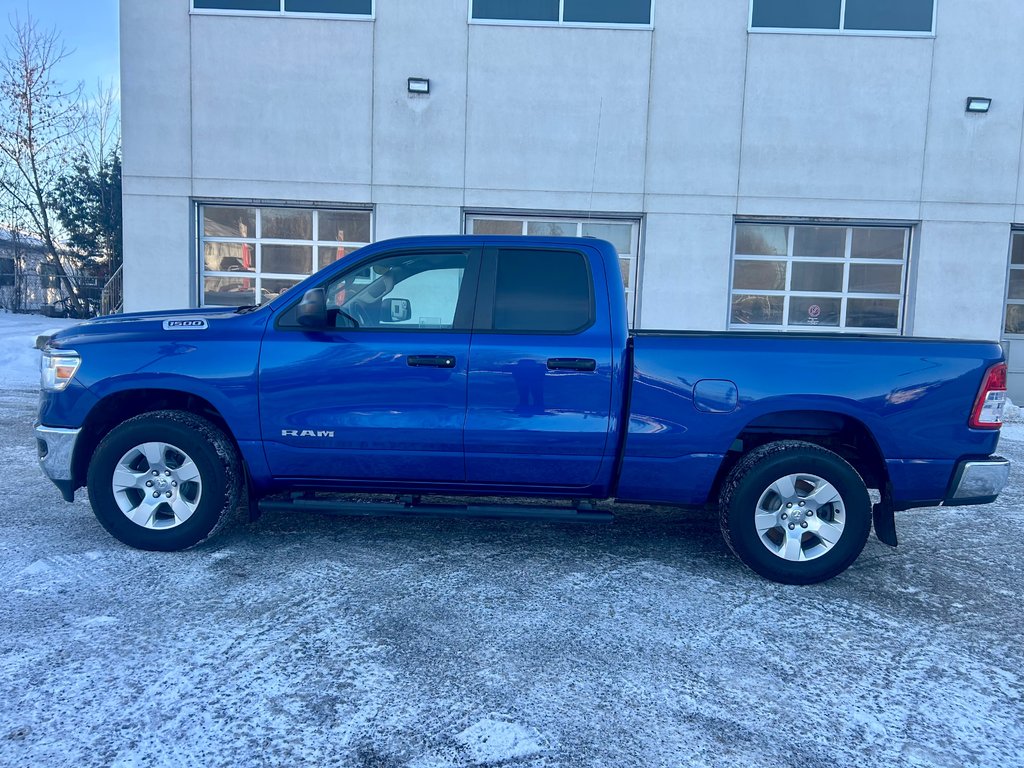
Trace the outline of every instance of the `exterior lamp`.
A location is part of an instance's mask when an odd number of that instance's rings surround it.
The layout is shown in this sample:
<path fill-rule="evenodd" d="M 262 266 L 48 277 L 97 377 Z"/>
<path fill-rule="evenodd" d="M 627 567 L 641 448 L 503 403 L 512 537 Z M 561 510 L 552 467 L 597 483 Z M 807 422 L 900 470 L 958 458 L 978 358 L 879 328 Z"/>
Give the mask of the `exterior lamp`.
<path fill-rule="evenodd" d="M 426 78 L 409 77 L 408 80 L 408 92 L 414 94 L 430 94 L 430 80 Z"/>
<path fill-rule="evenodd" d="M 966 104 L 966 113 L 985 113 L 989 112 L 991 106 L 992 100 L 991 98 L 976 97 L 968 97 Z"/>

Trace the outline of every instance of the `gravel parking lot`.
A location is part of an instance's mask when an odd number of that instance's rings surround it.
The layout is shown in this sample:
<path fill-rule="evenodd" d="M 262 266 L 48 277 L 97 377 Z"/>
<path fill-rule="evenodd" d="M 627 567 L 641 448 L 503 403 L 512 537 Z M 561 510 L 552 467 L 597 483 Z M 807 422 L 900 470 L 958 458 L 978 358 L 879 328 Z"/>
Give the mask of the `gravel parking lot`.
<path fill-rule="evenodd" d="M 714 522 L 696 514 L 627 507 L 611 525 L 318 517 L 296 513 L 267 515 L 254 525 L 237 525 L 194 551 L 178 554 L 141 553 L 114 542 L 93 519 L 83 492 L 68 506 L 36 467 L 31 426 L 36 394 L 28 389 L 0 394 L 0 551 L 0 628 L 0 765 L 105 765 L 576 766 L 1021 766 L 1024 762 L 1022 570 L 1024 426 L 1006 429 L 1001 451 L 1016 461 L 1012 488 L 997 506 L 907 512 L 899 517 L 900 548 L 894 551 L 872 540 L 856 565 L 832 583 L 802 589 L 771 584 L 749 573 L 728 553 Z"/>

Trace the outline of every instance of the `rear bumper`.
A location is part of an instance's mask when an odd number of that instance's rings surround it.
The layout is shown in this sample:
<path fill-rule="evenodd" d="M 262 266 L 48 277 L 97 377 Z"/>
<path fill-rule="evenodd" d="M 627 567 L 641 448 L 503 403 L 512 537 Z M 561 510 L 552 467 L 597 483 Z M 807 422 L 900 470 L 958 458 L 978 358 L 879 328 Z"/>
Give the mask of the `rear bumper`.
<path fill-rule="evenodd" d="M 56 428 L 37 425 L 35 431 L 40 465 L 45 475 L 58 487 L 66 501 L 74 501 L 73 464 L 74 449 L 81 429 Z"/>
<path fill-rule="evenodd" d="M 967 460 L 959 462 L 948 493 L 943 503 L 948 506 L 957 506 L 992 503 L 1008 483 L 1011 462 L 1001 457 L 993 456 L 983 460 Z"/>

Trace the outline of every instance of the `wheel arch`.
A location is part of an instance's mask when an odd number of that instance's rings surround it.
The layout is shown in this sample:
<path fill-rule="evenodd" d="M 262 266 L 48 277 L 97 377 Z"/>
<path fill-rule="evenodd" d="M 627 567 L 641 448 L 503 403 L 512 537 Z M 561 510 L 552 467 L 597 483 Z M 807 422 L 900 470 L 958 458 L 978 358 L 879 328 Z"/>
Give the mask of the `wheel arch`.
<path fill-rule="evenodd" d="M 741 458 L 762 445 L 783 440 L 797 440 L 817 445 L 835 453 L 852 465 L 864 480 L 868 488 L 885 489 L 889 481 L 885 460 L 877 439 L 869 427 L 861 420 L 851 415 L 835 411 L 807 409 L 803 410 L 782 410 L 760 415 L 748 422 L 737 435 L 718 472 L 708 500 L 716 500 L 725 480 Z"/>

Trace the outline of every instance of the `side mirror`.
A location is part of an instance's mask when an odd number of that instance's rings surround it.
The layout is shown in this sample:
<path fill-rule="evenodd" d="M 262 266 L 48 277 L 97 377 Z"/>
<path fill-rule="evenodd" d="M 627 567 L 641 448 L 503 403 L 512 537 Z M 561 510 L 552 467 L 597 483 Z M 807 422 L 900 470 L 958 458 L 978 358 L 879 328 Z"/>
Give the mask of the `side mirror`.
<path fill-rule="evenodd" d="M 412 317 L 411 304 L 410 300 L 399 298 L 381 300 L 381 322 L 386 323 L 398 323 L 407 321 Z"/>
<path fill-rule="evenodd" d="M 299 324 L 307 328 L 324 328 L 327 324 L 327 317 L 325 293 L 323 288 L 316 288 L 306 292 L 298 306 L 296 318 Z"/>

